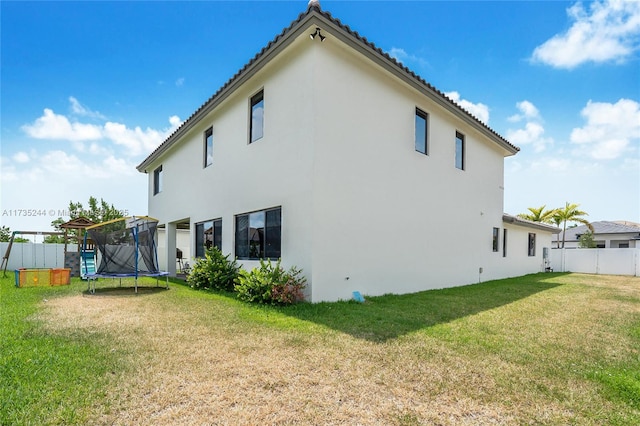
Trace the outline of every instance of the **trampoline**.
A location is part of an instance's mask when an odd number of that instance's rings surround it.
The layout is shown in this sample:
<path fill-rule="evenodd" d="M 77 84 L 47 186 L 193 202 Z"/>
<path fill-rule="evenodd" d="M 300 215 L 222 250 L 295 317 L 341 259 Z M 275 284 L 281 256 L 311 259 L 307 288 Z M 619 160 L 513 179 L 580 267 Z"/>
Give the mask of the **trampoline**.
<path fill-rule="evenodd" d="M 155 277 L 158 287 L 160 277 L 165 277 L 167 290 L 168 288 L 168 272 L 160 271 L 158 267 L 156 235 L 158 220 L 147 216 L 132 216 L 112 220 L 87 227 L 84 239 L 82 259 L 82 268 L 86 273 L 89 292 L 95 293 L 97 278 L 119 279 L 121 286 L 123 278 L 133 278 L 135 291 L 138 292 L 138 277 Z M 90 254 L 93 250 L 88 249 L 88 239 L 92 240 L 95 246 L 96 256 L 95 272 L 89 274 L 90 268 L 86 260 L 91 258 Z"/>

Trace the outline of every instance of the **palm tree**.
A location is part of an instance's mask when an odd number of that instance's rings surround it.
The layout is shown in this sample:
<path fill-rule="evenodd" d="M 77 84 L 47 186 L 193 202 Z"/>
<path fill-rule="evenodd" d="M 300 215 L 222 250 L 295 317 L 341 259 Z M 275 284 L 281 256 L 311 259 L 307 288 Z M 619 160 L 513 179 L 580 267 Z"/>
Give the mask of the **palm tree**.
<path fill-rule="evenodd" d="M 532 207 L 528 207 L 529 213 L 518 214 L 517 216 L 523 219 L 535 222 L 549 223 L 553 223 L 553 218 L 557 210 L 546 210 L 545 212 L 546 204 L 538 208 Z"/>
<path fill-rule="evenodd" d="M 558 210 L 557 208 L 554 212 L 554 214 L 551 219 L 550 223 L 554 224 L 555 226 L 559 228 L 563 221 L 561 217 L 558 213 L 557 214 Z M 558 248 L 560 248 L 559 234 L 556 234 L 557 249 Z"/>
<path fill-rule="evenodd" d="M 566 202 L 565 207 L 561 209 L 557 209 L 555 215 L 554 222 L 563 224 L 563 233 L 562 248 L 566 247 L 565 246 L 565 240 L 566 228 L 567 222 L 577 222 L 586 225 L 591 232 L 594 232 L 593 226 L 585 219 L 581 216 L 589 216 L 585 211 L 578 210 L 579 204 L 571 203 Z"/>

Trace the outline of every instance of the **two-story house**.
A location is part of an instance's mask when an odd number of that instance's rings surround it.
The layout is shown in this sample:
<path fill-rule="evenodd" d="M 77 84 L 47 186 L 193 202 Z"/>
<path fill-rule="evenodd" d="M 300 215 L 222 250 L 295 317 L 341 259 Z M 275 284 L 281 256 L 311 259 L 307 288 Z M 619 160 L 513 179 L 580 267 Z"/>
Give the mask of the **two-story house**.
<path fill-rule="evenodd" d="M 202 257 L 206 246 L 216 245 L 250 269 L 261 258 L 282 259 L 283 266 L 301 266 L 308 281 L 307 299 L 314 302 L 350 298 L 354 290 L 369 295 L 411 292 L 466 284 L 544 270 L 543 247 L 551 247 L 553 227 L 533 223 L 503 214 L 503 158 L 516 154 L 519 149 L 449 99 L 445 95 L 311 1 L 307 10 L 272 40 L 137 167 L 149 176 L 149 215 L 157 218 L 166 229 L 165 262 L 170 273 L 175 273 L 175 229 L 189 227 L 191 234 L 191 254 Z"/>

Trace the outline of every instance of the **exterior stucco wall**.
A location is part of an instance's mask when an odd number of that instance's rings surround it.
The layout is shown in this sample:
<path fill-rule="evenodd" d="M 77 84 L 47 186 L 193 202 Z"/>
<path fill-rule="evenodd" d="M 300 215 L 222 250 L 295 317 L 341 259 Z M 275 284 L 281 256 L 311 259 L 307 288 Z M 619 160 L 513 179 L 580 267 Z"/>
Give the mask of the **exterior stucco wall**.
<path fill-rule="evenodd" d="M 187 220 L 191 226 L 190 253 L 195 253 L 195 223 L 222 218 L 222 252 L 234 254 L 235 215 L 278 206 L 282 206 L 282 260 L 285 267 L 293 265 L 303 268 L 309 284 L 307 295 L 310 301 L 348 299 L 356 289 L 364 294 L 404 293 L 466 284 L 543 270 L 542 247 L 551 247 L 551 234 L 538 231 L 536 257 L 527 257 L 527 228 L 503 225 L 503 167 L 505 151 L 461 119 L 330 36 L 322 43 L 303 34 L 191 129 L 172 149 L 149 168 L 149 214 L 165 225 Z M 264 138 L 248 145 L 249 97 L 264 89 Z M 414 120 L 416 107 L 428 113 L 428 156 L 414 151 Z M 454 168 L 455 131 L 466 135 L 465 171 Z M 212 125 L 214 141 L 213 165 L 203 168 L 203 134 Z M 153 169 L 163 164 L 163 192 L 153 196 Z M 492 251 L 492 228 L 500 228 L 500 252 Z M 502 257 L 502 229 L 509 228 L 508 257 Z M 173 254 L 168 252 L 164 263 L 175 262 Z M 255 266 L 258 262 L 244 261 L 246 269 Z"/>
<path fill-rule="evenodd" d="M 315 74 L 317 142 L 315 146 L 314 191 L 313 301 L 347 299 L 355 289 L 369 295 L 410 292 L 477 282 L 479 267 L 486 268 L 492 257 L 492 227 L 502 228 L 503 172 L 503 152 L 494 144 L 483 139 L 474 130 L 407 86 L 336 44 L 326 42 L 317 53 L 323 72 Z M 416 106 L 429 113 L 429 156 L 417 153 L 414 148 L 414 119 Z M 464 172 L 454 167 L 454 145 L 456 129 L 466 136 L 466 166 Z"/>
<path fill-rule="evenodd" d="M 195 254 L 195 224 L 207 220 L 222 218 L 222 248 L 224 253 L 234 253 L 235 215 L 278 206 L 282 206 L 282 257 L 284 266 L 296 265 L 303 268 L 306 274 L 311 274 L 311 220 L 312 210 L 310 170 L 313 166 L 313 139 L 311 89 L 310 80 L 313 73 L 313 50 L 303 50 L 295 45 L 271 62 L 189 132 L 177 146 L 149 169 L 149 215 L 158 218 L 161 224 L 189 219 L 192 231 L 190 252 Z M 264 125 L 264 138 L 249 144 L 249 98 L 263 89 L 265 102 Z M 214 142 L 213 165 L 203 168 L 204 132 L 212 125 Z M 163 167 L 164 188 L 160 194 L 153 195 L 153 171 L 160 163 Z M 246 267 L 251 268 L 259 262 L 245 261 Z"/>
<path fill-rule="evenodd" d="M 553 247 L 552 239 L 554 236 L 549 232 L 522 226 L 505 223 L 501 230 L 500 239 L 499 250 L 493 264 L 494 269 L 487 272 L 483 280 L 497 279 L 511 277 L 519 276 L 531 273 L 544 272 L 546 265 L 543 256 L 545 248 L 549 250 Z M 536 243 L 535 256 L 528 256 L 528 234 L 533 232 L 536 236 Z M 507 229 L 507 243 L 506 256 L 503 256 L 503 237 L 504 229 Z"/>

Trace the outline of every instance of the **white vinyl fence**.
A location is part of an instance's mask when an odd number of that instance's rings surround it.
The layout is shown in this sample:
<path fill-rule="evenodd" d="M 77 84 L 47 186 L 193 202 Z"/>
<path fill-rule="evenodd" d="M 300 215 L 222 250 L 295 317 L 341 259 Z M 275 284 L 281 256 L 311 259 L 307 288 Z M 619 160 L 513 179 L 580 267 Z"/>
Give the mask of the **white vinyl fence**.
<path fill-rule="evenodd" d="M 9 257 L 7 267 L 7 271 L 23 268 L 64 268 L 64 244 L 23 243 L 15 243 L 14 241 Z M 7 242 L 0 242 L 0 254 L 4 257 L 9 243 Z"/>
<path fill-rule="evenodd" d="M 551 266 L 555 272 L 577 272 L 595 274 L 621 275 L 640 276 L 640 248 L 611 248 L 597 249 L 552 249 L 550 258 Z"/>

